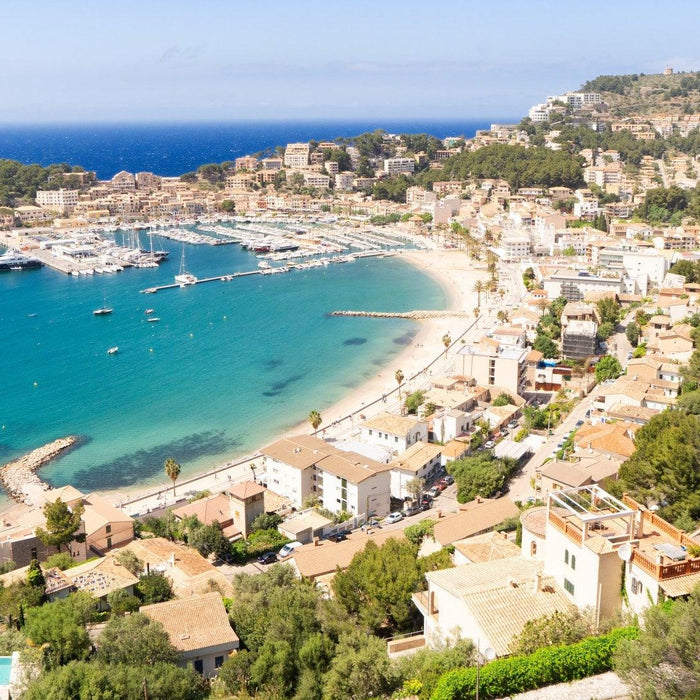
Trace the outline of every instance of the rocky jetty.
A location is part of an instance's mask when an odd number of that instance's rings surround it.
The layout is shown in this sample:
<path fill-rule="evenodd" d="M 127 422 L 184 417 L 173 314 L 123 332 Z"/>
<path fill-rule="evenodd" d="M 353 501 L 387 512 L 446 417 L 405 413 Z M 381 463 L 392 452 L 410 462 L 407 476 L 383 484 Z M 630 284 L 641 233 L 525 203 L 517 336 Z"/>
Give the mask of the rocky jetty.
<path fill-rule="evenodd" d="M 470 318 L 470 315 L 463 311 L 455 310 L 417 310 L 406 312 L 386 312 L 354 311 L 349 310 L 345 311 L 335 311 L 331 312 L 331 316 L 359 317 L 382 318 L 400 318 L 416 320 L 420 320 L 434 318 Z"/>
<path fill-rule="evenodd" d="M 77 444 L 78 436 L 68 436 L 54 441 L 34 450 L 18 459 L 5 465 L 0 468 L 0 482 L 11 498 L 20 503 L 32 505 L 31 494 L 37 490 L 47 490 L 51 488 L 37 476 L 36 471 L 42 466 Z"/>

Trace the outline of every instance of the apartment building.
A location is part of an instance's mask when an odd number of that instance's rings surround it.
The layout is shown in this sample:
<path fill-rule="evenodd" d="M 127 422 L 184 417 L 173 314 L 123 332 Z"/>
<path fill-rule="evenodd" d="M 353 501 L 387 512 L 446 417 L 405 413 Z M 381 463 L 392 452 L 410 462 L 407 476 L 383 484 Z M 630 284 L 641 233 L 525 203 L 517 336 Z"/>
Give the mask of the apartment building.
<path fill-rule="evenodd" d="M 60 189 L 58 190 L 39 190 L 36 194 L 36 204 L 40 207 L 49 209 L 63 213 L 70 213 L 78 203 L 79 190 L 72 190 Z"/>
<path fill-rule="evenodd" d="M 472 377 L 479 386 L 495 386 L 513 394 L 520 394 L 525 388 L 527 381 L 527 360 L 529 352 L 527 349 L 505 345 L 493 339 L 485 338 L 480 342 L 463 346 L 458 352 L 455 359 L 455 372 L 466 377 Z"/>
<path fill-rule="evenodd" d="M 622 277 L 619 273 L 613 273 L 609 276 L 604 277 L 591 274 L 585 271 L 563 270 L 558 270 L 543 280 L 542 285 L 549 299 L 555 299 L 561 296 L 565 297 L 568 301 L 582 301 L 585 295 L 590 292 L 600 292 L 611 291 L 619 294 L 624 291 L 624 285 Z"/>
<path fill-rule="evenodd" d="M 330 183 L 330 176 L 319 173 L 306 171 L 303 174 L 305 185 L 311 187 L 328 188 Z"/>
<path fill-rule="evenodd" d="M 334 512 L 345 511 L 358 515 L 364 513 L 382 516 L 390 511 L 390 466 L 375 461 L 357 453 L 340 450 L 320 439 L 312 436 L 300 435 L 279 440 L 261 450 L 266 471 L 268 488 L 289 499 L 296 508 L 301 507 L 305 498 L 315 494 L 322 506 Z"/>
<path fill-rule="evenodd" d="M 407 484 L 414 479 L 421 479 L 426 482 L 433 478 L 441 468 L 442 446 L 424 442 L 416 442 L 390 463 L 391 471 L 391 494 L 394 498 L 403 499 L 412 495 L 407 489 Z"/>
<path fill-rule="evenodd" d="M 383 170 L 387 175 L 391 175 L 403 173 L 413 173 L 416 164 L 414 158 L 397 157 L 393 158 L 384 159 L 383 164 Z"/>
<path fill-rule="evenodd" d="M 308 143 L 292 143 L 287 145 L 284 155 L 284 167 L 292 169 L 305 169 L 309 163 L 309 152 L 310 148 Z"/>
<path fill-rule="evenodd" d="M 508 236 L 502 238 L 500 247 L 502 251 L 501 259 L 505 262 L 516 262 L 528 257 L 531 252 L 531 244 L 530 239 L 526 236 Z"/>

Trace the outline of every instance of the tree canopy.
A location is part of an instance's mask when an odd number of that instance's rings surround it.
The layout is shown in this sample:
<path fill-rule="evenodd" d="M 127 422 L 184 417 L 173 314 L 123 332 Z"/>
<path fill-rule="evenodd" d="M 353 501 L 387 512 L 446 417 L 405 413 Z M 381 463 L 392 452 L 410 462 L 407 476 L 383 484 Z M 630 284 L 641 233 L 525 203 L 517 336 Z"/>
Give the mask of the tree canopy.
<path fill-rule="evenodd" d="M 60 550 L 62 546 L 82 537 L 76 534 L 80 526 L 84 507 L 82 503 L 78 502 L 71 509 L 59 497 L 55 501 L 46 503 L 43 508 L 43 513 L 46 520 L 46 529 L 37 528 L 36 533 L 40 540 L 48 546 L 55 546 Z"/>
<path fill-rule="evenodd" d="M 161 624 L 140 613 L 133 613 L 127 617 L 115 617 L 111 618 L 100 635 L 98 643 L 98 660 L 108 664 L 152 665 L 158 662 L 162 662 L 174 664 L 178 662 L 178 653 L 171 643 L 168 635 Z"/>
<path fill-rule="evenodd" d="M 493 456 L 492 452 L 484 451 L 471 456 L 449 463 L 448 470 L 454 477 L 457 485 L 457 499 L 459 503 L 467 503 L 478 496 L 488 498 L 503 490 L 517 469 L 517 461 L 506 458 L 500 459 Z"/>

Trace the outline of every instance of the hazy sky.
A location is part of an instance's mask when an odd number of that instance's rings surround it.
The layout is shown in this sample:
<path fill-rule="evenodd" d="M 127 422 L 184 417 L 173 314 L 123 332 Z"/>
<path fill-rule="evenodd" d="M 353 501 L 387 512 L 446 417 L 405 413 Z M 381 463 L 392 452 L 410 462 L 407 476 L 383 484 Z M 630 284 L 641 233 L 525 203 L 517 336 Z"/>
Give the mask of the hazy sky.
<path fill-rule="evenodd" d="M 594 0 L 571 2 L 504 0 L 499 1 L 295 0 L 187 0 L 80 0 L 17 2 L 0 0 L 3 17 L 0 122 L 199 120 L 353 118 L 373 117 L 426 118 L 519 117 L 547 95 L 578 87 L 587 79 L 602 73 L 660 72 L 667 63 L 680 71 L 700 68 L 700 2 L 668 0 Z"/>

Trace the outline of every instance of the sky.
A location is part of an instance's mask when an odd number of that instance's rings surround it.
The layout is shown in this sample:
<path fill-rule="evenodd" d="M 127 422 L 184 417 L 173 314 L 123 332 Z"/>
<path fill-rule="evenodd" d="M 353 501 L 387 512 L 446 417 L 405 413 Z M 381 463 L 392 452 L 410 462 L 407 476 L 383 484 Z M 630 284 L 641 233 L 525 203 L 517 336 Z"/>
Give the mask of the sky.
<path fill-rule="evenodd" d="M 294 119 L 434 118 L 439 119 L 517 118 L 548 95 L 576 88 L 597 74 L 660 73 L 667 64 L 678 70 L 700 69 L 700 46 L 696 38 L 700 22 L 700 3 L 672 0 L 639 0 L 571 2 L 503 0 L 499 2 L 387 0 L 208 0 L 32 1 L 0 0 L 4 27 L 2 43 L 3 68 L 0 72 L 0 123 L 211 121 Z"/>

